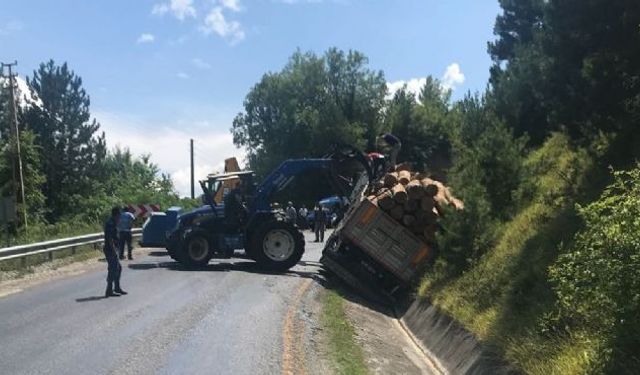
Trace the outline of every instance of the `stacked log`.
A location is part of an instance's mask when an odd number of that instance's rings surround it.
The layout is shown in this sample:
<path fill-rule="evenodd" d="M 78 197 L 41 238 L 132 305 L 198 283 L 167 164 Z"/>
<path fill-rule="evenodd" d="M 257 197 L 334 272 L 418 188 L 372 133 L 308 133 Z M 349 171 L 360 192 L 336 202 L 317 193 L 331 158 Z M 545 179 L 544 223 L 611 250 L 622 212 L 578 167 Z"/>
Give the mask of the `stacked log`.
<path fill-rule="evenodd" d="M 453 196 L 449 188 L 439 181 L 434 180 L 420 173 L 414 173 L 407 169 L 403 169 L 385 175 L 377 186 L 380 187 L 368 199 L 424 241 L 431 244 L 435 242 L 439 218 L 444 215 L 443 207 L 451 206 L 458 210 L 464 209 L 463 202 Z"/>

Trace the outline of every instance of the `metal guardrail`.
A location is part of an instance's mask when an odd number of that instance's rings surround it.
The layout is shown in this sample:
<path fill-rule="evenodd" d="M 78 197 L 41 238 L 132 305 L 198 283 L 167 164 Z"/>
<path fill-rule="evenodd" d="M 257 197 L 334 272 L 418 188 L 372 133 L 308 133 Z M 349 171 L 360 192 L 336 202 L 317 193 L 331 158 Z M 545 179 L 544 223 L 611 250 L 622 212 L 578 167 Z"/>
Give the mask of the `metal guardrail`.
<path fill-rule="evenodd" d="M 102 232 L 93 234 L 67 238 L 10 247 L 0 249 L 0 261 L 20 258 L 25 259 L 25 257 L 45 253 L 49 255 L 49 259 L 53 260 L 53 253 L 61 250 L 72 249 L 73 254 L 78 247 L 89 245 L 97 246 L 103 243 L 103 238 L 104 234 Z M 136 238 L 142 234 L 142 228 L 134 228 L 131 235 Z"/>

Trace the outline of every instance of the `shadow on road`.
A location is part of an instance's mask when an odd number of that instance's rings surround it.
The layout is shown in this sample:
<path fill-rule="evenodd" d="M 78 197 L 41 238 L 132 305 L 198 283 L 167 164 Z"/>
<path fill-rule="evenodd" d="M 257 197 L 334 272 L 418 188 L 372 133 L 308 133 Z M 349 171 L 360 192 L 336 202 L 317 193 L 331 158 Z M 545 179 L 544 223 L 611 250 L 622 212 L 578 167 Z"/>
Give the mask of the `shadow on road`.
<path fill-rule="evenodd" d="M 79 303 L 89 302 L 102 300 L 107 298 L 103 295 L 101 296 L 93 296 L 81 298 L 77 298 L 75 301 Z"/>
<path fill-rule="evenodd" d="M 128 264 L 128 268 L 134 270 L 147 270 L 159 268 L 167 269 L 172 271 L 193 272 L 242 272 L 267 275 L 274 275 L 314 279 L 320 277 L 316 271 L 308 271 L 290 270 L 286 272 L 274 272 L 262 269 L 255 262 L 249 261 L 230 262 L 209 264 L 203 267 L 195 268 L 185 266 L 177 262 L 168 262 Z M 313 266 L 320 264 L 316 262 L 300 262 L 299 265 L 306 266 Z"/>
<path fill-rule="evenodd" d="M 155 256 L 159 257 L 162 256 L 166 256 L 168 255 L 167 251 L 152 251 L 147 254 L 150 256 Z"/>
<path fill-rule="evenodd" d="M 188 267 L 178 262 L 172 261 L 149 262 L 143 263 L 132 263 L 127 265 L 128 269 L 142 271 L 146 270 L 159 269 L 181 272 L 241 272 L 266 275 L 270 275 L 312 279 L 325 289 L 332 290 L 351 302 L 358 304 L 391 317 L 395 318 L 393 304 L 395 304 L 396 308 L 401 314 L 409 303 L 408 300 L 409 296 L 404 296 L 401 301 L 394 301 L 387 304 L 367 299 L 361 296 L 354 290 L 337 277 L 330 272 L 325 271 L 321 263 L 317 261 L 300 261 L 297 266 L 317 268 L 309 271 L 293 269 L 286 272 L 272 272 L 261 268 L 258 264 L 253 261 L 248 261 L 240 260 L 238 261 L 225 261 L 218 263 L 211 263 L 203 267 Z M 244 253 L 240 254 L 236 254 L 233 259 L 245 258 Z M 158 251 L 158 255 L 167 253 Z"/>

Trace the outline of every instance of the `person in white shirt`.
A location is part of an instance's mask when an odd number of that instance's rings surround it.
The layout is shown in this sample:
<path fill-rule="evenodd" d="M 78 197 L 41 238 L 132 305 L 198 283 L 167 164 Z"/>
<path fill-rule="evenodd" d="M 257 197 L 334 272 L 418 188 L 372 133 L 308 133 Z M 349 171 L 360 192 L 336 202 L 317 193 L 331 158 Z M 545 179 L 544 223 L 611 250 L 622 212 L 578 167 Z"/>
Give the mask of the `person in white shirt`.
<path fill-rule="evenodd" d="M 132 261 L 132 252 L 133 248 L 132 243 L 132 236 L 131 231 L 135 217 L 130 211 L 132 210 L 128 207 L 124 207 L 120 215 L 119 220 L 117 225 L 119 242 L 119 257 L 122 261 L 124 258 L 124 249 L 126 244 L 128 248 L 128 259 Z"/>
<path fill-rule="evenodd" d="M 299 210 L 298 212 L 300 225 L 302 229 L 306 229 L 308 225 L 307 222 L 308 209 L 304 206 L 302 206 Z"/>
<path fill-rule="evenodd" d="M 288 202 L 288 204 L 285 213 L 286 213 L 287 221 L 292 224 L 296 225 L 297 211 L 292 202 Z"/>

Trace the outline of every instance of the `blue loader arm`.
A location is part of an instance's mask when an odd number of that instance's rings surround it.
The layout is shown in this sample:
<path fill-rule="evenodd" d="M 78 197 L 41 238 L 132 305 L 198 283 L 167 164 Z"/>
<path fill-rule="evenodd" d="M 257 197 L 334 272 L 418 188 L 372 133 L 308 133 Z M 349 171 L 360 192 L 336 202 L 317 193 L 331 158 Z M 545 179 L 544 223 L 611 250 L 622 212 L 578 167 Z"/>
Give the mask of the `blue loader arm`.
<path fill-rule="evenodd" d="M 267 212 L 271 211 L 271 206 L 270 197 L 275 193 L 284 189 L 293 181 L 295 177 L 308 170 L 314 169 L 332 171 L 334 159 L 294 159 L 282 162 L 279 167 L 270 174 L 266 178 L 257 189 L 253 207 L 251 208 L 255 212 Z"/>

